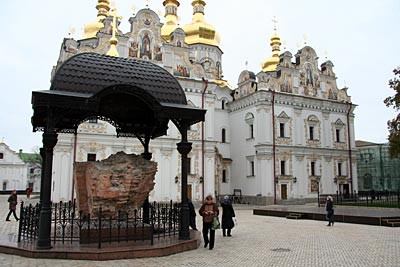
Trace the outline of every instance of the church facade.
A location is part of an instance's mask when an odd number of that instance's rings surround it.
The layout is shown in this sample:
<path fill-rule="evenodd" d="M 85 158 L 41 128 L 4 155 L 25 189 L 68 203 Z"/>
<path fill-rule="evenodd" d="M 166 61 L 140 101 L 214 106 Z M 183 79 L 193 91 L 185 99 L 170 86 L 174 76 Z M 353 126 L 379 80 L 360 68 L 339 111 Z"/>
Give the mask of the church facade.
<path fill-rule="evenodd" d="M 53 70 L 53 75 L 61 64 L 77 53 L 91 52 L 148 61 L 161 66 L 176 77 L 186 94 L 187 104 L 207 110 L 205 121 L 192 126 L 188 134 L 189 141 L 193 143 L 188 159 L 188 195 L 194 201 L 201 201 L 207 193 L 216 196 L 231 195 L 235 189 L 239 189 L 245 202 L 263 204 L 294 200 L 299 201 L 315 201 L 317 194 L 347 193 L 357 189 L 357 179 L 354 134 L 354 106 L 347 92 L 347 88 L 338 89 L 332 62 L 327 61 L 318 66 L 317 56 L 313 48 L 306 46 L 293 55 L 287 51 L 280 53 L 280 38 L 276 33 L 271 37 L 272 57 L 263 62 L 261 70 L 257 73 L 245 70 L 239 75 L 237 88 L 232 88 L 223 78 L 222 51 L 219 47 L 220 38 L 216 29 L 205 21 L 205 1 L 193 1 L 193 21 L 179 28 L 177 15 L 180 3 L 176 0 L 164 0 L 165 14 L 163 23 L 155 12 L 148 8 L 141 9 L 129 19 L 130 31 L 124 34 L 118 29 L 119 19 L 115 10 L 110 10 L 109 0 L 99 0 L 97 6 L 98 16 L 96 21 L 85 26 L 85 36 L 82 40 L 64 39 L 57 64 Z M 54 152 L 52 194 L 53 201 L 74 199 L 73 163 L 90 160 L 101 160 L 119 151 L 140 154 L 142 147 L 138 140 L 117 135 L 114 127 L 107 122 L 107 118 L 90 118 L 79 126 L 75 134 L 60 134 Z M 155 178 L 155 188 L 149 199 L 159 201 L 180 200 L 181 162 L 175 145 L 181 140 L 177 130 L 171 122 L 167 135 L 150 141 L 152 160 L 158 162 L 158 171 Z"/>

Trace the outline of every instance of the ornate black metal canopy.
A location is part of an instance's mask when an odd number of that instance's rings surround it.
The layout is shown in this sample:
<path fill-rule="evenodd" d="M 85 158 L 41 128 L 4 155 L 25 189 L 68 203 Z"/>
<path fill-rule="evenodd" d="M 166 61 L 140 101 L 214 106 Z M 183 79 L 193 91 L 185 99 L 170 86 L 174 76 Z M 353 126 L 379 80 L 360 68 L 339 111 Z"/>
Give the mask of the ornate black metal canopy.
<path fill-rule="evenodd" d="M 180 85 L 172 75 L 162 68 L 149 62 L 90 53 L 83 53 L 70 58 L 60 67 L 54 77 L 50 90 L 44 91 L 36 91 L 32 93 L 32 104 L 34 113 L 32 117 L 33 131 L 43 130 L 43 148 L 41 152 L 43 163 L 40 200 L 41 206 L 37 245 L 39 249 L 51 249 L 51 191 L 53 150 L 57 142 L 57 133 L 64 132 L 76 132 L 80 123 L 91 118 L 100 118 L 113 124 L 116 128 L 118 135 L 137 137 L 142 142 L 144 149 L 143 158 L 150 160 L 149 143 L 150 139 L 165 135 L 170 119 L 176 125 L 181 134 L 181 142 L 177 143 L 177 148 L 181 156 L 181 171 L 182 175 L 181 184 L 181 197 L 182 201 L 180 235 L 180 239 L 189 239 L 189 210 L 187 200 L 187 155 L 191 149 L 191 144 L 187 139 L 187 131 L 189 126 L 200 121 L 204 121 L 205 110 L 188 107 L 185 95 Z"/>
<path fill-rule="evenodd" d="M 169 120 L 173 121 L 181 131 L 181 125 L 190 125 L 204 120 L 205 110 L 194 108 L 188 106 L 185 94 L 177 80 L 166 70 L 150 62 L 124 58 L 114 57 L 92 53 L 83 53 L 74 56 L 67 60 L 58 70 L 53 78 L 50 90 L 42 91 L 33 91 L 32 96 L 32 104 L 34 112 L 32 119 L 33 131 L 45 130 L 49 116 L 49 110 L 52 110 L 54 121 L 52 127 L 56 132 L 75 132 L 80 123 L 91 118 L 97 118 L 105 120 L 114 125 L 119 136 L 147 136 L 155 138 L 166 134 Z"/>

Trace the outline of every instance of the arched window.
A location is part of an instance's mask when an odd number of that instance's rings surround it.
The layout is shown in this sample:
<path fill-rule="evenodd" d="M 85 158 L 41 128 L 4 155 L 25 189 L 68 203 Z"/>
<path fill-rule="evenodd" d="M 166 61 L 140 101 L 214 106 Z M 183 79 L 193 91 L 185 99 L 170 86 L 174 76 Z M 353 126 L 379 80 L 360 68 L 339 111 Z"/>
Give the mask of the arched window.
<path fill-rule="evenodd" d="M 225 183 L 227 182 L 226 171 L 227 170 L 223 170 L 222 173 L 222 182 Z"/>
<path fill-rule="evenodd" d="M 221 103 L 221 109 L 224 110 L 225 108 L 225 100 L 222 100 Z"/>
<path fill-rule="evenodd" d="M 220 142 L 225 143 L 226 141 L 226 131 L 223 127 L 222 131 L 221 135 L 222 133 L 222 141 Z"/>

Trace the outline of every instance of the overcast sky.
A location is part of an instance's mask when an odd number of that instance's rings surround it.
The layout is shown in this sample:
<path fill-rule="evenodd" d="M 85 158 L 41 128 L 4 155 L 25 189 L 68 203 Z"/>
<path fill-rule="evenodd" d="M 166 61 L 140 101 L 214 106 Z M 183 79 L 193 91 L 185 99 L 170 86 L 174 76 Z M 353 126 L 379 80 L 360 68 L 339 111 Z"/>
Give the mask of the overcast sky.
<path fill-rule="evenodd" d="M 387 129 L 386 122 L 394 116 L 394 111 L 388 108 L 382 103 L 384 98 L 395 93 L 388 86 L 388 80 L 393 77 L 393 69 L 400 64 L 400 36 L 399 32 L 400 20 L 400 0 L 338 0 L 334 1 L 322 0 L 250 0 L 246 1 L 228 0 L 204 0 L 207 4 L 205 10 L 207 22 L 215 26 L 221 37 L 220 47 L 224 53 L 222 61 L 223 73 L 231 85 L 236 86 L 240 72 L 246 68 L 256 73 L 261 70 L 261 62 L 271 56 L 270 37 L 273 33 L 274 25 L 272 21 L 275 15 L 277 22 L 277 31 L 288 50 L 294 55 L 305 43 L 315 49 L 319 57 L 319 66 L 326 58 L 333 62 L 339 88 L 349 86 L 348 92 L 352 97 L 352 102 L 358 105 L 355 111 L 355 139 L 382 143 L 387 141 Z M 39 1 L 27 0 L 2 1 L 3 12 L 0 18 L 0 73 L 1 77 L 0 112 L 0 137 L 14 150 L 23 149 L 27 152 L 36 146 L 41 146 L 41 133 L 33 133 L 30 119 L 32 115 L 31 100 L 31 92 L 37 90 L 48 90 L 50 86 L 50 75 L 52 68 L 56 63 L 63 38 L 68 36 L 69 29 L 76 28 L 74 39 L 82 39 L 84 24 L 95 21 L 97 0 L 43 0 Z M 125 34 L 129 28 L 128 18 L 132 16 L 134 6 L 137 11 L 146 6 L 147 1 L 115 0 L 118 12 L 123 18 L 120 28 Z M 182 1 L 178 11 L 181 27 L 190 22 L 192 17 L 192 7 L 189 0 Z M 151 0 L 148 6 L 156 12 L 165 12 L 161 0 Z"/>

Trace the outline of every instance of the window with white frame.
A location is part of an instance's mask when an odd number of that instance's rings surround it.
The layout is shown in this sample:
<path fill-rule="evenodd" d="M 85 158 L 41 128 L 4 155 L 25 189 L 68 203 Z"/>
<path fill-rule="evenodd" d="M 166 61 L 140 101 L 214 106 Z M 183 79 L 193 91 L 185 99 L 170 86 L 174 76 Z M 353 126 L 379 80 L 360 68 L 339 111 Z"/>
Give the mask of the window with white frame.
<path fill-rule="evenodd" d="M 337 165 L 338 176 L 342 176 L 343 175 L 342 170 L 342 164 L 343 166 L 342 162 L 338 162 Z"/>
<path fill-rule="evenodd" d="M 337 143 L 341 143 L 345 141 L 344 135 L 345 125 L 339 118 L 334 124 L 333 126 L 334 128 L 334 141 Z"/>
<path fill-rule="evenodd" d="M 316 176 L 316 163 L 315 161 L 311 161 L 310 168 L 311 176 Z"/>
<path fill-rule="evenodd" d="M 278 136 L 280 138 L 290 137 L 290 132 L 288 135 L 288 130 L 287 132 L 289 126 L 288 126 L 290 118 L 283 110 L 277 117 L 279 127 L 279 131 Z"/>
<path fill-rule="evenodd" d="M 311 115 L 307 118 L 306 122 L 308 127 L 306 128 L 308 129 L 307 134 L 307 139 L 310 140 L 320 140 L 320 133 L 319 129 L 320 123 L 319 119 L 314 115 Z"/>
<path fill-rule="evenodd" d="M 226 129 L 223 128 L 221 131 L 221 141 L 222 143 L 226 143 Z"/>
<path fill-rule="evenodd" d="M 279 137 L 283 137 L 281 138 L 285 137 L 285 123 L 279 123 Z"/>
<path fill-rule="evenodd" d="M 248 125 L 249 129 L 249 133 L 248 138 L 254 138 L 254 115 L 252 113 L 248 113 L 245 118 L 245 120 Z"/>
<path fill-rule="evenodd" d="M 280 163 L 280 174 L 282 175 L 286 175 L 286 162 L 285 160 L 281 160 Z"/>
<path fill-rule="evenodd" d="M 246 157 L 247 161 L 247 177 L 251 177 L 255 176 L 255 165 L 254 156 L 248 156 Z"/>
<path fill-rule="evenodd" d="M 223 183 L 227 183 L 227 174 L 225 168 L 222 172 L 222 181 Z"/>
<path fill-rule="evenodd" d="M 96 161 L 96 154 L 92 153 L 88 153 L 87 156 L 87 161 Z"/>

